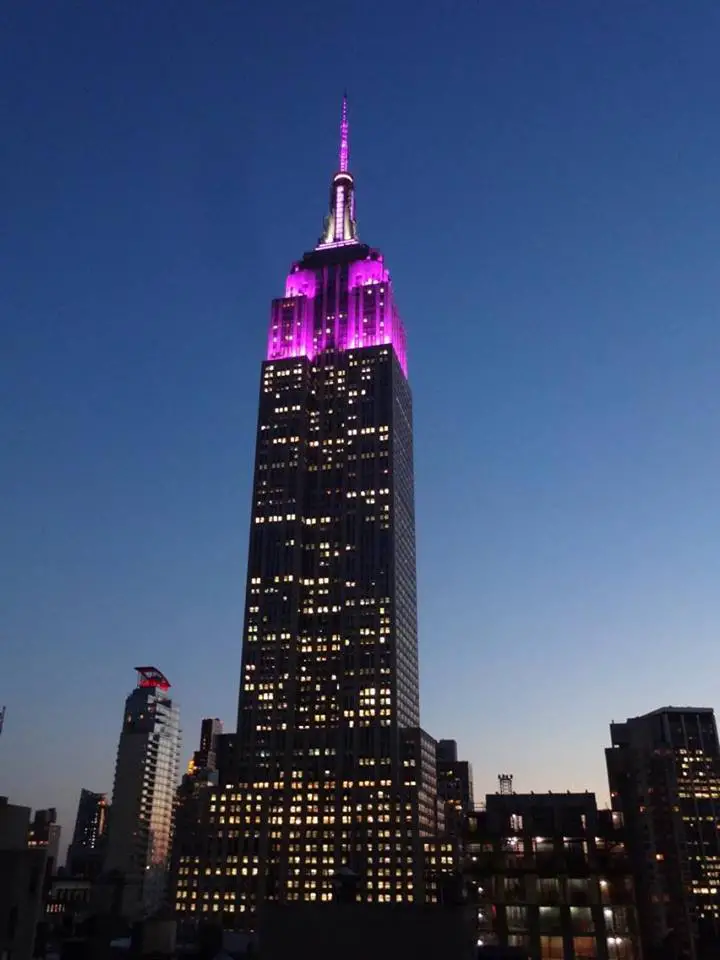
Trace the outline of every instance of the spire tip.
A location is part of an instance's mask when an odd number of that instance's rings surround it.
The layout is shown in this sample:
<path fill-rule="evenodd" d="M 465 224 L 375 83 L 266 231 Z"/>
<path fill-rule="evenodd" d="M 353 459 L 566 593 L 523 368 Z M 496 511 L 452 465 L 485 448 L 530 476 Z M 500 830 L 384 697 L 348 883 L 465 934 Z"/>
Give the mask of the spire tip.
<path fill-rule="evenodd" d="M 339 154 L 340 164 L 339 168 L 341 172 L 347 172 L 349 160 L 349 134 L 347 89 L 343 94 L 341 123 L 340 149 Z"/>

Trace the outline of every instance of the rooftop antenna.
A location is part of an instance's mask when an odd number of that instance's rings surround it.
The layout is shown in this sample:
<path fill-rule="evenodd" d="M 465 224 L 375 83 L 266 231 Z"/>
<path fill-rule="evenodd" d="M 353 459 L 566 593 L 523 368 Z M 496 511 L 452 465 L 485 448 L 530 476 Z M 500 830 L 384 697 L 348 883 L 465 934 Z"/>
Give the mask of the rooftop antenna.
<path fill-rule="evenodd" d="M 498 775 L 499 791 L 501 796 L 505 796 L 512 795 L 513 791 L 513 774 L 502 773 Z"/>
<path fill-rule="evenodd" d="M 349 168 L 349 135 L 347 90 L 343 96 L 342 106 L 339 159 L 339 168 L 341 172 L 347 172 Z"/>

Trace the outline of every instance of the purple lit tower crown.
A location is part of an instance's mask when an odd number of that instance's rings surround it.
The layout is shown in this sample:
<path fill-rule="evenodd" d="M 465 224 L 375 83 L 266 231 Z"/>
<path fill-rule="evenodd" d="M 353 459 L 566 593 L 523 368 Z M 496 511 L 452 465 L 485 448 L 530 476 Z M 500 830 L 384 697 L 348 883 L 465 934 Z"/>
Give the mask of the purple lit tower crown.
<path fill-rule="evenodd" d="M 385 344 L 392 346 L 403 371 L 407 377 L 407 361 L 405 331 L 393 300 L 392 284 L 381 253 L 359 242 L 355 218 L 354 179 L 348 168 L 349 159 L 347 101 L 343 99 L 338 172 L 333 177 L 330 193 L 330 209 L 318 245 L 292 266 L 286 281 L 285 296 L 273 301 L 267 353 L 268 360 L 305 356 L 311 359 L 324 351 L 342 351 Z"/>

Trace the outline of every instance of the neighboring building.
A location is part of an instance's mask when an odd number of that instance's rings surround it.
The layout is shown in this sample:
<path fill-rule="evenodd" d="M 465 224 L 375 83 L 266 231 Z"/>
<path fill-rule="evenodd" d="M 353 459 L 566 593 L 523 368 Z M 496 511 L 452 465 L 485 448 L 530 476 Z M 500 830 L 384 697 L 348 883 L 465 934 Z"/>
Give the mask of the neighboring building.
<path fill-rule="evenodd" d="M 27 841 L 29 848 L 42 847 L 46 849 L 48 862 L 51 869 L 55 868 L 58 862 L 61 828 L 57 823 L 57 812 L 55 808 L 35 810 L 33 818 L 29 825 Z"/>
<path fill-rule="evenodd" d="M 437 782 L 438 796 L 443 804 L 447 826 L 452 833 L 460 830 L 464 817 L 474 806 L 472 768 L 469 762 L 458 760 L 457 743 L 453 740 L 439 740 L 437 747 Z"/>
<path fill-rule="evenodd" d="M 227 785 L 235 782 L 236 778 L 237 732 L 223 733 L 216 736 L 215 743 L 215 765 L 218 776 L 218 784 Z"/>
<path fill-rule="evenodd" d="M 35 948 L 39 922 L 42 918 L 43 899 L 49 870 L 49 842 L 38 842 L 29 847 L 30 819 L 30 809 L 10 804 L 7 797 L 0 797 L 0 957 L 16 960 L 28 960 L 35 955 Z"/>
<path fill-rule="evenodd" d="M 187 771 L 190 775 L 201 769 L 216 770 L 216 748 L 217 738 L 223 734 L 223 722 L 217 718 L 204 718 L 201 723 L 201 733 L 199 749 L 194 752 Z"/>
<path fill-rule="evenodd" d="M 196 893 L 194 911 L 220 914 L 225 925 L 252 928 L 263 900 L 326 902 L 332 897 L 332 876 L 344 866 L 362 873 L 358 898 L 379 904 L 423 900 L 422 829 L 437 817 L 436 805 L 422 794 L 421 778 L 406 778 L 406 729 L 419 730 L 412 405 L 403 326 L 395 305 L 391 281 L 381 253 L 359 241 L 356 230 L 354 181 L 348 167 L 348 128 L 345 102 L 341 128 L 339 169 L 331 181 L 330 211 L 319 244 L 291 267 L 283 296 L 272 303 L 267 355 L 262 372 L 249 549 L 240 695 L 234 774 L 210 795 L 207 850 L 188 878 L 188 889 Z"/>
<path fill-rule="evenodd" d="M 108 812 L 107 795 L 103 793 L 98 793 L 82 788 L 80 796 L 72 841 L 69 847 L 66 864 L 68 872 L 75 878 L 94 879 L 101 872 L 105 855 L 106 832 Z"/>
<path fill-rule="evenodd" d="M 129 917 L 153 912 L 164 902 L 167 892 L 167 874 L 169 867 L 173 806 L 178 773 L 180 743 L 179 710 L 167 694 L 170 684 L 161 672 L 153 667 L 139 667 L 138 685 L 127 698 L 117 756 L 104 871 L 121 876 L 125 884 L 121 912 Z"/>
<path fill-rule="evenodd" d="M 208 827 L 209 789 L 218 785 L 218 774 L 216 768 L 216 746 L 222 743 L 222 721 L 215 719 L 203 719 L 201 726 L 200 749 L 194 752 L 189 768 L 176 792 L 170 879 L 170 901 L 178 916 L 193 916 L 197 905 L 197 891 L 193 882 L 196 866 L 206 847 Z"/>
<path fill-rule="evenodd" d="M 46 897 L 45 918 L 52 936 L 56 938 L 64 938 L 73 935 L 77 930 L 78 926 L 88 919 L 92 911 L 93 880 L 89 878 L 68 876 L 53 876 L 50 882 Z"/>
<path fill-rule="evenodd" d="M 655 956 L 693 958 L 719 955 L 720 947 L 720 745 L 712 708 L 667 707 L 610 726 L 612 747 L 605 750 L 613 808 L 624 813 L 628 834 L 628 846 L 636 882 L 639 916 L 647 960 Z"/>
<path fill-rule="evenodd" d="M 403 789 L 402 799 L 410 814 L 411 819 L 406 815 L 403 822 L 412 824 L 413 835 L 420 837 L 433 837 L 441 835 L 445 829 L 444 807 L 438 796 L 436 760 L 437 743 L 428 733 L 419 727 L 408 727 L 400 729 L 400 739 L 402 772 L 400 782 Z"/>
<path fill-rule="evenodd" d="M 423 841 L 424 885 L 424 898 L 426 903 L 452 904 L 458 902 L 463 897 L 464 885 L 462 874 L 462 846 L 457 835 L 426 837 Z"/>
<path fill-rule="evenodd" d="M 467 817 L 464 872 L 478 907 L 478 945 L 517 949 L 536 960 L 637 960 L 640 956 L 632 878 L 624 844 L 622 817 L 618 812 L 598 810 L 594 793 L 569 794 L 541 794 L 487 795 L 485 810 L 472 812 Z"/>

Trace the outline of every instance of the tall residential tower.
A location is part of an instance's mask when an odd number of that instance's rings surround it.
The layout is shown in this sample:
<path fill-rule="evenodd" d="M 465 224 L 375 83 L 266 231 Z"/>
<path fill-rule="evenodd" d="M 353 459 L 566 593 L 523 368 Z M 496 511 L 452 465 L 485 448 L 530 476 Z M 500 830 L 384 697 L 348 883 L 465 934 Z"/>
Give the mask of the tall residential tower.
<path fill-rule="evenodd" d="M 338 169 L 331 181 L 329 211 L 318 245 L 290 267 L 283 296 L 272 302 L 267 357 L 262 367 L 250 536 L 235 770 L 216 797 L 209 828 L 217 839 L 208 852 L 210 881 L 190 876 L 177 901 L 189 910 L 219 907 L 230 924 L 234 913 L 253 915 L 262 899 L 323 901 L 331 899 L 337 872 L 356 874 L 359 899 L 376 902 L 411 901 L 423 897 L 422 839 L 438 829 L 434 742 L 419 727 L 412 404 L 404 332 L 383 254 L 360 241 L 356 225 L 354 180 L 349 168 L 347 102 L 343 102 Z M 218 889 L 215 872 L 238 877 Z M 192 906 L 193 884 L 199 893 L 197 909 Z"/>
<path fill-rule="evenodd" d="M 180 741 L 179 710 L 167 694 L 170 685 L 165 676 L 154 667 L 137 667 L 138 683 L 126 700 L 122 728 L 118 748 L 104 870 L 118 874 L 124 879 L 123 912 L 130 916 L 152 913 L 162 904 L 166 894 L 172 827 L 173 804 L 178 775 Z"/>

